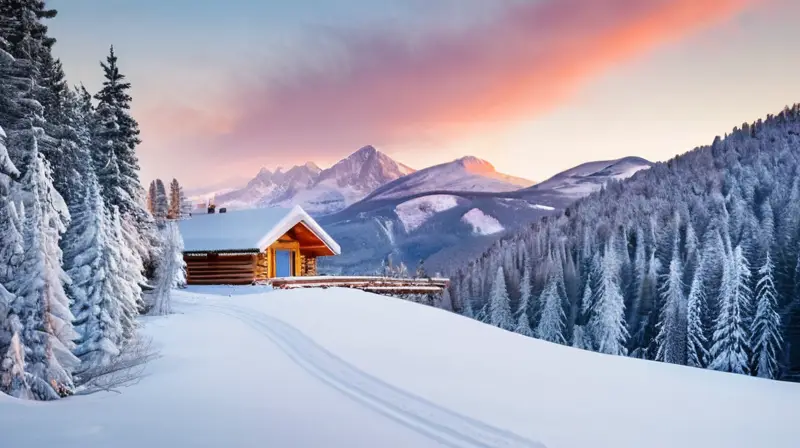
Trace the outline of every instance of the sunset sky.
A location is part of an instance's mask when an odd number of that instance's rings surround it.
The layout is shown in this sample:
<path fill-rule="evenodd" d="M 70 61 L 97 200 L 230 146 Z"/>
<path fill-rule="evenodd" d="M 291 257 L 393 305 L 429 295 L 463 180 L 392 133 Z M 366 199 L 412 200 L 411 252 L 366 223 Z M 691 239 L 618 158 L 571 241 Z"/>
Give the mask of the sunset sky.
<path fill-rule="evenodd" d="M 70 80 L 96 91 L 102 76 L 98 63 L 114 43 L 123 71 L 133 84 L 134 114 L 141 126 L 143 143 L 139 151 L 144 180 L 176 177 L 190 188 L 254 176 L 260 167 L 289 166 L 311 160 L 325 167 L 369 143 L 409 166 L 420 168 L 471 154 L 489 160 L 502 172 L 538 181 L 585 161 L 637 155 L 657 162 L 704 144 L 738 125 L 800 101 L 799 0 L 301 0 L 289 2 L 246 0 L 49 0 L 60 15 L 48 24 Z"/>

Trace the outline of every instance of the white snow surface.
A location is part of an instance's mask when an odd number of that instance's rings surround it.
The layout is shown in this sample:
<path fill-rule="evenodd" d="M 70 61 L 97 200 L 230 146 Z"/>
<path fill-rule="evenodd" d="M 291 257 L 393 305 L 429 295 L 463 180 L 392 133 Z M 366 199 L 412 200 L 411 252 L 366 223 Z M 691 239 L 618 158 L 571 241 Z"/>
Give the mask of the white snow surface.
<path fill-rule="evenodd" d="M 517 335 L 445 311 L 396 299 L 346 289 L 270 291 L 257 287 L 196 287 L 174 294 L 175 315 L 144 318 L 144 330 L 160 348 L 162 357 L 150 363 L 142 381 L 120 392 L 71 397 L 55 402 L 25 402 L 0 394 L 0 430 L 3 447 L 47 448 L 271 447 L 425 448 L 430 447 L 669 448 L 789 448 L 797 446 L 800 429 L 793 421 L 800 401 L 800 385 L 583 351 Z"/>
<path fill-rule="evenodd" d="M 494 217 L 486 214 L 478 208 L 472 209 L 462 216 L 462 221 L 472 226 L 474 233 L 482 235 L 491 235 L 501 232 L 505 230 L 501 223 Z"/>
<path fill-rule="evenodd" d="M 636 157 L 627 157 L 622 159 L 590 162 L 583 164 L 562 172 L 543 182 L 534 186 L 530 189 L 543 191 L 550 190 L 575 198 L 583 197 L 598 191 L 610 180 L 623 180 L 629 178 L 639 171 L 651 168 L 652 163 L 644 159 Z"/>
<path fill-rule="evenodd" d="M 367 200 L 374 200 L 400 198 L 416 194 L 439 191 L 496 192 L 502 192 L 513 191 L 533 185 L 533 181 L 511 176 L 497 172 L 489 162 L 473 157 L 465 157 L 454 161 L 429 167 L 404 176 L 379 188 L 367 197 Z"/>
<path fill-rule="evenodd" d="M 406 232 L 410 232 L 418 228 L 436 214 L 453 208 L 458 206 L 458 198 L 451 195 L 431 195 L 414 199 L 401 203 L 395 208 L 395 212 L 405 228 Z"/>
<path fill-rule="evenodd" d="M 188 252 L 237 250 L 262 250 L 274 242 L 294 226 L 302 222 L 336 254 L 341 252 L 340 246 L 324 231 L 322 227 L 299 206 L 291 208 L 262 208 L 242 210 L 234 210 L 222 213 L 199 215 L 179 221 L 179 228 L 184 241 L 184 250 Z"/>

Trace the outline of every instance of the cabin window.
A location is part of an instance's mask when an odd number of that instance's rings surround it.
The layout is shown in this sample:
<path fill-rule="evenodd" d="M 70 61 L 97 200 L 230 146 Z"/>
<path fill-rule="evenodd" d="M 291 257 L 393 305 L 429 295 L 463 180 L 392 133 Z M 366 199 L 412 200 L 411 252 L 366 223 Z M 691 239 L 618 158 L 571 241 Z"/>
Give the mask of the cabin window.
<path fill-rule="evenodd" d="M 275 250 L 275 269 L 276 277 L 289 277 L 293 276 L 294 268 L 294 256 L 293 251 L 289 250 Z"/>

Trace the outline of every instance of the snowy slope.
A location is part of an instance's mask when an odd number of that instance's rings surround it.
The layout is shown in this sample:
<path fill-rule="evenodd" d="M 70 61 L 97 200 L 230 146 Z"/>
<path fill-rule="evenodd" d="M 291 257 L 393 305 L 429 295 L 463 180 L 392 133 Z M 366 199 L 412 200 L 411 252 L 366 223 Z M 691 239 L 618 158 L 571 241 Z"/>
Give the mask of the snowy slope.
<path fill-rule="evenodd" d="M 176 294 L 176 314 L 162 318 L 147 318 L 145 330 L 161 348 L 162 358 L 151 363 L 148 376 L 118 395 L 105 393 L 48 403 L 22 402 L 0 395 L 0 429 L 3 447 L 222 447 L 413 447 L 686 448 L 794 448 L 800 429 L 790 420 L 800 404 L 800 385 L 586 352 L 519 336 L 438 309 L 350 290 L 303 290 L 264 292 L 252 287 L 207 287 Z"/>
<path fill-rule="evenodd" d="M 457 207 L 459 201 L 458 197 L 450 195 L 431 195 L 414 199 L 401 203 L 395 207 L 395 212 L 407 233 L 415 230 L 436 214 Z"/>
<path fill-rule="evenodd" d="M 299 204 L 311 214 L 322 215 L 337 212 L 362 199 L 380 186 L 413 172 L 414 170 L 395 161 L 371 146 L 365 146 L 328 169 L 322 170 L 310 161 L 304 165 L 296 166 L 285 172 L 279 169 L 274 173 L 264 169 L 243 188 L 217 197 L 217 205 L 233 208 L 270 207 L 275 206 L 289 208 Z"/>
<path fill-rule="evenodd" d="M 549 192 L 558 193 L 569 197 L 580 198 L 600 190 L 602 186 L 610 180 L 623 180 L 629 178 L 639 171 L 650 168 L 653 164 L 647 160 L 637 157 L 626 157 L 621 159 L 606 161 L 589 162 L 562 172 L 526 190 L 532 192 Z"/>
<path fill-rule="evenodd" d="M 473 157 L 465 157 L 454 161 L 423 169 L 385 185 L 367 197 L 367 200 L 376 200 L 396 198 L 427 192 L 446 191 L 491 192 L 503 192 L 516 190 L 530 186 L 535 182 L 528 180 L 514 177 L 497 172 L 489 162 Z"/>
<path fill-rule="evenodd" d="M 482 211 L 480 209 L 474 208 L 462 216 L 462 221 L 468 224 L 472 227 L 474 233 L 481 235 L 491 235 L 501 232 L 505 229 L 498 220 L 492 216 L 486 214 Z"/>

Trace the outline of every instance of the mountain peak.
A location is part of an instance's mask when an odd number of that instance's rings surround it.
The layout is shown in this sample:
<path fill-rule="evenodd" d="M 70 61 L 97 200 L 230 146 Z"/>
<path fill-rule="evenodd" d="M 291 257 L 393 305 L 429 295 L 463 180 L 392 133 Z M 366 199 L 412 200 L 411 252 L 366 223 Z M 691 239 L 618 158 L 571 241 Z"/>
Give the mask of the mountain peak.
<path fill-rule="evenodd" d="M 304 163 L 303 167 L 313 172 L 318 172 L 322 171 L 322 169 L 312 161 L 311 161 Z"/>
<path fill-rule="evenodd" d="M 484 173 L 491 173 L 496 172 L 495 167 L 489 162 L 485 160 L 478 158 L 474 156 L 466 156 L 454 161 L 459 165 L 466 169 L 466 171 L 477 174 Z"/>
<path fill-rule="evenodd" d="M 371 155 L 375 154 L 379 152 L 374 146 L 370 145 L 366 145 L 357 150 L 353 155 L 359 154 L 366 155 Z"/>

